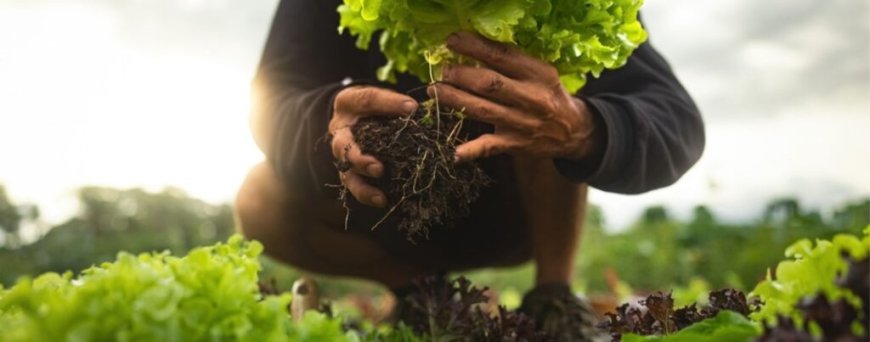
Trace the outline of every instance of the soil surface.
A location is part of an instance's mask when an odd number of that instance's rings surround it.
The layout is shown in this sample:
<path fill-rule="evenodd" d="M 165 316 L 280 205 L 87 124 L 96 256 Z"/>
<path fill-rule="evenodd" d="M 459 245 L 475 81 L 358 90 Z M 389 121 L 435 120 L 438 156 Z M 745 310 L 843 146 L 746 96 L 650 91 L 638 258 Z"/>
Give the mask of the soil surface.
<path fill-rule="evenodd" d="M 398 229 L 406 234 L 410 242 L 421 237 L 428 238 L 430 227 L 449 228 L 455 220 L 469 215 L 470 205 L 478 198 L 480 191 L 492 181 L 476 163 L 453 163 L 455 148 L 468 138 L 462 127 L 465 122 L 458 113 L 443 110 L 437 113 L 428 106 L 422 106 L 416 114 L 405 118 L 372 117 L 361 119 L 352 129 L 353 136 L 363 153 L 372 155 L 384 164 L 384 176 L 370 181 L 385 192 L 388 198 L 388 210 L 383 219 L 370 228 L 375 229 L 389 216 L 398 222 Z M 343 196 L 346 202 L 348 196 Z"/>

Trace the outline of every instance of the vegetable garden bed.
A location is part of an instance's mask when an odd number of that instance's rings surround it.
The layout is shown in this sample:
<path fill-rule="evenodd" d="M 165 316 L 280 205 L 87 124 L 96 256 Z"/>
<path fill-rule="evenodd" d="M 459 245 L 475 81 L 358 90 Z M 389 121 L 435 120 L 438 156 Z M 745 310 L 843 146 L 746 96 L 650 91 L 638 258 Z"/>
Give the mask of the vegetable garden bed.
<path fill-rule="evenodd" d="M 0 333 L 5 341 L 62 341 L 149 340 L 172 341 L 222 340 L 233 341 L 523 341 L 546 340 L 546 336 L 536 332 L 533 323 L 523 316 L 501 308 L 493 312 L 484 311 L 480 304 L 487 300 L 484 292 L 463 279 L 450 282 L 421 280 L 422 294 L 411 299 L 418 314 L 414 321 L 394 327 L 375 327 L 371 323 L 349 324 L 353 319 L 338 312 L 333 316 L 309 310 L 301 320 L 294 322 L 289 313 L 290 293 L 263 294 L 258 285 L 259 257 L 262 244 L 235 236 L 227 242 L 196 249 L 183 257 L 175 257 L 163 252 L 137 255 L 119 253 L 116 261 L 93 267 L 78 275 L 49 273 L 33 278 L 21 278 L 12 288 L 0 290 Z M 868 328 L 868 295 L 870 291 L 870 230 L 868 226 L 863 237 L 839 235 L 828 241 L 798 241 L 786 250 L 787 260 L 783 261 L 747 296 L 732 289 L 712 292 L 709 307 L 674 308 L 669 294 L 655 294 L 646 298 L 642 306 L 623 305 L 610 315 L 601 328 L 610 330 L 614 340 L 633 341 L 737 341 L 746 340 L 775 341 L 866 341 Z"/>

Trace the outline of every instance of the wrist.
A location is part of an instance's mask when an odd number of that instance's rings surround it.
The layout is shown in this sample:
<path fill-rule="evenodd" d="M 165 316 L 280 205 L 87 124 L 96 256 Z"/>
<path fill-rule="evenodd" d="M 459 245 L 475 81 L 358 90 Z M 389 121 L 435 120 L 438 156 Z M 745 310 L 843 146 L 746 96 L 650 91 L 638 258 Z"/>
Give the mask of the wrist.
<path fill-rule="evenodd" d="M 580 121 L 581 132 L 577 136 L 576 147 L 572 154 L 563 158 L 574 160 L 590 166 L 597 166 L 602 160 L 604 153 L 606 141 L 606 131 L 604 128 L 603 120 L 599 114 L 589 108 L 585 102 L 581 99 L 576 97 L 571 97 L 575 104 Z"/>

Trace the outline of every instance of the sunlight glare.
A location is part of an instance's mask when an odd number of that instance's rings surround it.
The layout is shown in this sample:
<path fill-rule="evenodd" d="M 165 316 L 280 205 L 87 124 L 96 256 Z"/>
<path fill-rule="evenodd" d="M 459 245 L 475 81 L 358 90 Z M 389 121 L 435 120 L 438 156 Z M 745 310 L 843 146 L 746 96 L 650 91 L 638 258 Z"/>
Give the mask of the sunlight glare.
<path fill-rule="evenodd" d="M 84 184 L 159 189 L 169 185 L 182 187 L 192 195 L 212 201 L 228 201 L 248 169 L 262 158 L 250 137 L 248 129 L 249 87 L 252 71 L 212 59 L 130 46 L 111 32 L 117 23 L 109 13 L 93 7 L 56 6 L 0 12 L 0 155 L 5 166 L 0 166 L 0 180 L 19 201 L 27 201 L 55 197 L 57 203 L 45 207 L 47 219 L 60 218 L 70 214 L 69 196 L 57 197 L 60 190 L 71 191 Z"/>

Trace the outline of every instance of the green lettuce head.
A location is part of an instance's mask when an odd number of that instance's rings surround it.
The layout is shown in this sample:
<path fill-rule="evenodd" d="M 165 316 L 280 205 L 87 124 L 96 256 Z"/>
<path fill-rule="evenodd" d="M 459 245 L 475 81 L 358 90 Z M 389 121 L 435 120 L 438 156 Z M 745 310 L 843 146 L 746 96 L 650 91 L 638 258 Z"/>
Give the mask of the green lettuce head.
<path fill-rule="evenodd" d="M 604 69 L 614 69 L 623 66 L 632 52 L 648 37 L 638 18 L 638 12 L 644 0 L 346 0 L 337 8 L 340 15 L 339 33 L 346 31 L 357 37 L 357 47 L 367 49 L 375 33 L 380 32 L 380 47 L 388 62 L 378 70 L 378 79 L 395 82 L 395 72 L 408 72 L 425 81 L 431 80 L 430 65 L 436 65 L 445 59 L 451 60 L 455 58 L 444 46 L 449 33 L 460 31 L 476 32 L 492 40 L 515 45 L 530 55 L 548 62 L 556 67 L 566 88 L 573 93 L 583 87 L 588 73 L 598 77 Z"/>

